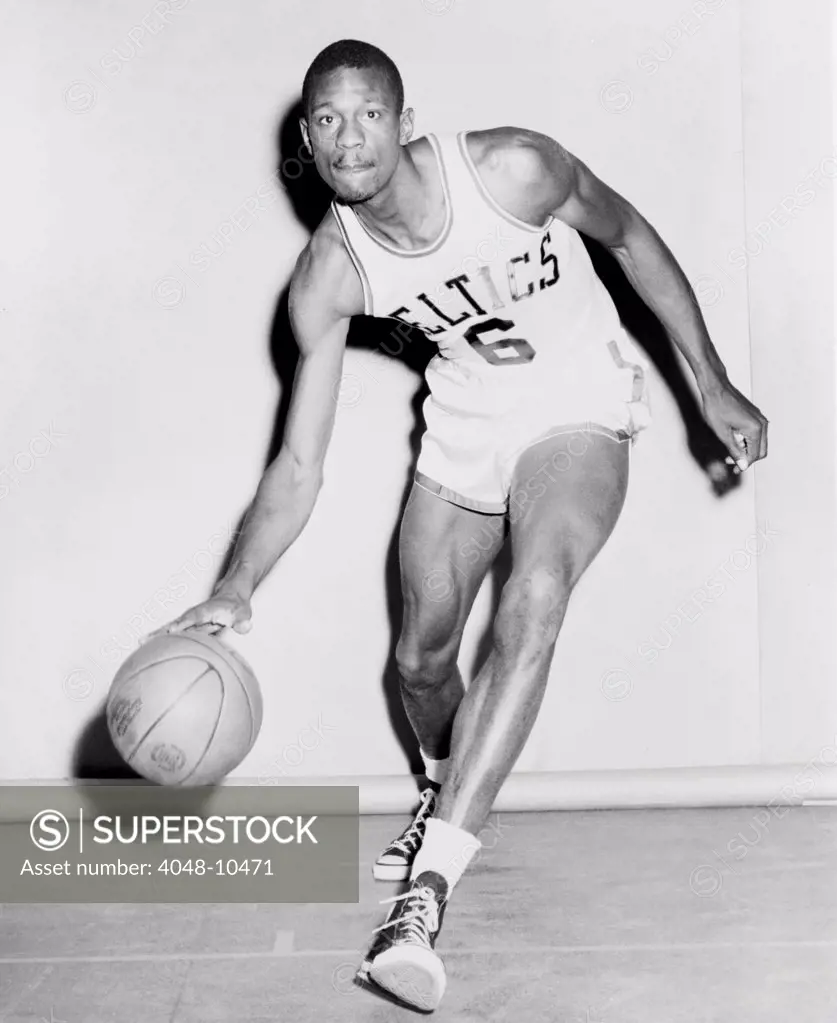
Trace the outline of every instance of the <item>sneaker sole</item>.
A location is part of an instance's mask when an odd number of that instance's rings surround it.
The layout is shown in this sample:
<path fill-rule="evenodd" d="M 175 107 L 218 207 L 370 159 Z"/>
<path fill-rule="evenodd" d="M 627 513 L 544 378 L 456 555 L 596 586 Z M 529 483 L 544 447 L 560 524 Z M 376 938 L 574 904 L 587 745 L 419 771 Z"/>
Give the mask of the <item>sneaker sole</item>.
<path fill-rule="evenodd" d="M 402 881 L 409 879 L 410 868 L 410 864 L 384 864 L 375 862 L 372 867 L 372 871 L 374 879 L 380 881 Z"/>
<path fill-rule="evenodd" d="M 394 946 L 379 954 L 372 963 L 367 975 L 371 980 L 406 1004 L 430 1012 L 437 1008 L 445 991 L 446 979 L 444 967 L 441 960 L 433 953 L 416 946 Z"/>

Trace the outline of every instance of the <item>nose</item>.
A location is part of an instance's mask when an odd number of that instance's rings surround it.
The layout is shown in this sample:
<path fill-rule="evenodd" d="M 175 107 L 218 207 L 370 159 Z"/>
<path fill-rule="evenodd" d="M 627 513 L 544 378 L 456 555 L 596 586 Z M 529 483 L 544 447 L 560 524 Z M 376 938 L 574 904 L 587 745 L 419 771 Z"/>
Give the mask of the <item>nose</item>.
<path fill-rule="evenodd" d="M 343 149 L 349 149 L 360 148 L 364 143 L 364 137 L 359 125 L 353 118 L 347 118 L 343 123 L 338 133 L 336 141 L 338 146 Z"/>

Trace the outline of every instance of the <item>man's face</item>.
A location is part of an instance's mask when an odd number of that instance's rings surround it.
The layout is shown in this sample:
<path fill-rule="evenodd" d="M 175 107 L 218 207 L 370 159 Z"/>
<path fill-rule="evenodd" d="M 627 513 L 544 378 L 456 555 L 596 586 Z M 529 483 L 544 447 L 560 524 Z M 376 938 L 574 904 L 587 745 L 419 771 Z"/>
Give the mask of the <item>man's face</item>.
<path fill-rule="evenodd" d="M 359 202 L 374 196 L 388 183 L 398 164 L 401 146 L 409 140 L 412 124 L 412 111 L 406 111 L 399 117 L 389 85 L 385 77 L 374 70 L 343 68 L 320 80 L 313 95 L 307 121 L 301 121 L 303 136 L 313 155 L 318 172 L 325 182 L 346 202 Z"/>

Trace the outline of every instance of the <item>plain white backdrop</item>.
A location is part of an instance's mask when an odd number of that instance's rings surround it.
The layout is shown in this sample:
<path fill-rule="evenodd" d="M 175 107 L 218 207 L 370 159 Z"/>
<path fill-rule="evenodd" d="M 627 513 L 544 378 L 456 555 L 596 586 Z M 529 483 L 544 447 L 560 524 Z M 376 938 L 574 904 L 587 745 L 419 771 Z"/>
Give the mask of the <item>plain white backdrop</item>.
<path fill-rule="evenodd" d="M 271 438 L 280 390 L 268 347 L 275 306 L 308 235 L 274 177 L 277 132 L 318 49 L 340 37 L 362 38 L 384 48 L 401 68 L 419 134 L 514 123 L 552 134 L 633 202 L 662 234 L 692 282 L 733 382 L 754 398 L 771 421 L 771 453 L 735 491 L 719 499 L 690 453 L 678 408 L 658 374 L 651 376 L 654 422 L 633 451 L 631 492 L 618 529 L 572 599 L 539 723 L 517 767 L 527 771 L 760 764 L 808 760 L 837 735 L 835 675 L 833 196 L 835 161 L 830 4 L 815 0 L 793 10 L 773 0 L 639 0 L 632 4 L 481 0 L 253 2 L 242 10 L 215 0 L 7 7 L 3 34 L 7 153 L 3 174 L 2 419 L 0 426 L 0 617 L 0 778 L 68 778 L 81 736 L 99 714 L 113 673 L 141 636 L 208 595 L 230 532 L 255 491 Z M 388 720 L 381 680 L 392 640 L 384 570 L 409 464 L 415 373 L 375 352 L 351 349 L 344 370 L 359 386 L 339 408 L 323 493 L 305 533 L 255 595 L 253 632 L 228 640 L 252 663 L 265 691 L 265 723 L 238 776 L 399 775 L 409 767 Z M 479 597 L 462 649 L 466 676 L 489 615 L 490 583 Z"/>

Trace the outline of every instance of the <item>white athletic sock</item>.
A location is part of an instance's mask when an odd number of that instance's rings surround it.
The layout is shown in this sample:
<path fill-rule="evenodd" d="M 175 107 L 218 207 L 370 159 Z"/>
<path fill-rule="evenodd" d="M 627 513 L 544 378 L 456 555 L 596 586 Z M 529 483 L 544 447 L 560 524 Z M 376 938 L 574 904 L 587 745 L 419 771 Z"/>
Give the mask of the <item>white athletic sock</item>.
<path fill-rule="evenodd" d="M 424 871 L 435 871 L 447 879 L 450 892 L 463 875 L 473 857 L 481 847 L 481 841 L 472 834 L 448 823 L 434 818 L 428 818 L 426 825 L 426 830 L 422 844 L 413 862 L 411 873 L 411 881 Z"/>
<path fill-rule="evenodd" d="M 448 768 L 449 758 L 446 758 L 437 760 L 430 757 L 421 750 L 422 759 L 425 766 L 425 775 L 428 780 L 439 786 L 443 785 L 446 779 Z"/>

